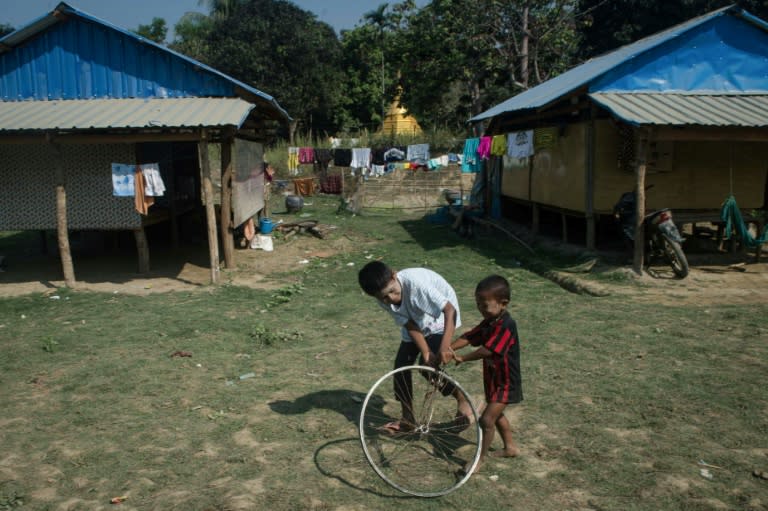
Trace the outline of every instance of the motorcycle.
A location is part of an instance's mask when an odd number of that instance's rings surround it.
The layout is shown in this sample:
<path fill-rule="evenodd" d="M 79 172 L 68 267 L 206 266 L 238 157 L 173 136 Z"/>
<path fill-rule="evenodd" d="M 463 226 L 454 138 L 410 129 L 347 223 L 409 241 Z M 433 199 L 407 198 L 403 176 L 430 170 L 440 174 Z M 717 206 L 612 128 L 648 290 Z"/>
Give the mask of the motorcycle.
<path fill-rule="evenodd" d="M 689 264 L 681 246 L 684 240 L 672 219 L 672 213 L 669 207 L 649 213 L 643 219 L 645 246 L 644 254 L 646 267 L 655 259 L 663 259 L 671 266 L 675 275 L 680 278 L 685 278 L 689 272 Z M 624 193 L 614 207 L 613 213 L 621 228 L 623 236 L 630 245 L 634 246 L 636 205 L 636 193 L 633 191 Z M 646 190 L 650 189 L 653 185 L 646 188 Z"/>

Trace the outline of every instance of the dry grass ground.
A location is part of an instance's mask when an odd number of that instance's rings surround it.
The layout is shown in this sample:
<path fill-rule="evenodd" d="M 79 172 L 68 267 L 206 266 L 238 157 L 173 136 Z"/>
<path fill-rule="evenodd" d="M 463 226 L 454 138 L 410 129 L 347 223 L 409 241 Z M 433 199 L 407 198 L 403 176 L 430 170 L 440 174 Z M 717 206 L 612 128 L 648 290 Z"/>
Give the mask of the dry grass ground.
<path fill-rule="evenodd" d="M 317 199 L 307 211 L 335 229 L 324 241 L 307 235 L 275 242 L 275 252 L 238 250 L 238 268 L 224 272 L 227 285 L 208 287 L 204 251 L 188 251 L 180 264 L 153 253 L 157 264 L 150 279 L 136 275 L 131 255 L 108 257 L 112 272 L 83 256 L 74 260 L 82 287 L 74 291 L 60 289 L 56 270 L 23 275 L 36 261 L 10 257 L 0 285 L 0 509 L 93 510 L 112 508 L 110 498 L 127 496 L 121 510 L 390 510 L 398 509 L 675 510 L 768 509 L 768 481 L 752 474 L 768 471 L 768 403 L 763 383 L 768 372 L 768 330 L 764 323 L 767 302 L 765 265 L 746 264 L 747 272 L 728 271 L 728 264 L 701 263 L 687 280 L 630 278 L 621 270 L 602 264 L 583 278 L 611 289 L 601 298 L 570 293 L 530 268 L 524 252 L 512 242 L 482 233 L 470 243 L 443 226 L 427 224 L 418 214 L 335 215 L 336 201 Z M 480 320 L 471 295 L 477 280 L 492 272 L 506 275 L 513 287 L 512 315 L 519 321 L 526 401 L 508 413 L 523 454 L 515 460 L 492 461 L 457 492 L 438 499 L 411 499 L 387 487 L 366 464 L 359 446 L 356 424 L 361 398 L 376 378 L 390 368 L 397 344 L 397 328 L 357 287 L 356 270 L 375 257 L 398 267 L 429 266 L 444 275 L 458 291 L 465 328 Z M 479 364 L 448 369 L 476 396 L 483 395 Z M 534 265 L 560 271 L 583 261 L 540 250 Z M 27 285 L 26 294 L 9 290 Z"/>

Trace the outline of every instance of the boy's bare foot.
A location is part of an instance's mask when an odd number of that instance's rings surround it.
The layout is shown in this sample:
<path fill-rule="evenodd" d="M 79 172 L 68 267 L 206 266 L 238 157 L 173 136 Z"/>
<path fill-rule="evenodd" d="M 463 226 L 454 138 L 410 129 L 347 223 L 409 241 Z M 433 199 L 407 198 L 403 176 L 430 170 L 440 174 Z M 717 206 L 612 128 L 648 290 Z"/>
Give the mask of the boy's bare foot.
<path fill-rule="evenodd" d="M 413 427 L 410 423 L 402 421 L 393 421 L 385 424 L 378 429 L 381 431 L 391 435 L 407 433 L 413 431 Z"/>
<path fill-rule="evenodd" d="M 508 447 L 501 450 L 494 451 L 490 453 L 491 456 L 496 457 L 516 457 L 520 455 L 520 451 L 518 447 L 512 446 L 513 447 Z"/>

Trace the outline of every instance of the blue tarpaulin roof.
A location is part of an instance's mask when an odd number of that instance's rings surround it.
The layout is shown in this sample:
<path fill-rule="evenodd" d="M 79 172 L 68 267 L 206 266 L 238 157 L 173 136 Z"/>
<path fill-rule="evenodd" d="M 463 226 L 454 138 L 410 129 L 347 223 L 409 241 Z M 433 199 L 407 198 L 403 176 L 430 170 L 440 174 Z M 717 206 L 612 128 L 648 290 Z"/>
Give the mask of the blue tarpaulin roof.
<path fill-rule="evenodd" d="M 737 7 L 730 6 L 688 21 L 586 62 L 556 77 L 511 98 L 472 118 L 473 122 L 491 118 L 504 114 L 525 113 L 546 107 L 581 89 L 585 89 L 592 99 L 610 97 L 615 115 L 620 109 L 624 94 L 674 94 L 682 107 L 692 96 L 719 95 L 726 97 L 768 94 L 768 24 Z M 635 116 L 627 121 L 639 124 L 656 122 L 635 112 Z M 711 122 L 716 125 L 729 122 L 727 115 Z M 679 120 L 682 125 L 689 121 Z"/>

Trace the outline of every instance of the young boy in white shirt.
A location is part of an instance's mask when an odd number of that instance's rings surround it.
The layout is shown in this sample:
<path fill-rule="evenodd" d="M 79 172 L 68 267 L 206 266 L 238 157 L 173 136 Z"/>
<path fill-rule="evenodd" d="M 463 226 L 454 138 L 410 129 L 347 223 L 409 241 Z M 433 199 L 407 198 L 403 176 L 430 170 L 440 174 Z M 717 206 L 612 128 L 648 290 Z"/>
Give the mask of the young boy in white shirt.
<path fill-rule="evenodd" d="M 395 368 L 416 364 L 417 357 L 419 362 L 437 367 L 452 360 L 451 341 L 457 327 L 461 326 L 459 303 L 455 291 L 442 276 L 427 268 L 413 268 L 395 271 L 381 261 L 374 261 L 365 265 L 358 274 L 358 281 L 364 292 L 378 301 L 379 305 L 387 311 L 401 328 L 401 342 L 395 360 Z M 409 372 L 397 374 L 394 384 L 395 397 L 401 403 L 402 411 L 401 420 L 387 423 L 386 428 L 393 432 L 407 431 L 414 428 L 414 417 L 411 409 L 412 395 L 412 385 Z M 446 385 L 440 390 L 445 395 L 453 395 L 457 400 L 457 417 L 471 415 L 471 406 L 454 386 Z"/>

